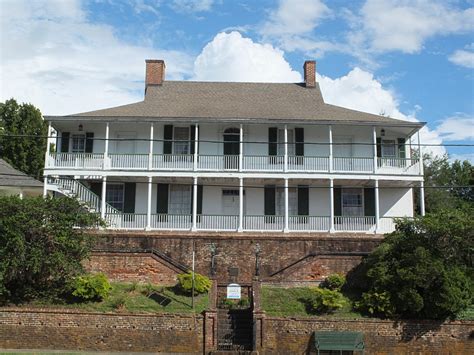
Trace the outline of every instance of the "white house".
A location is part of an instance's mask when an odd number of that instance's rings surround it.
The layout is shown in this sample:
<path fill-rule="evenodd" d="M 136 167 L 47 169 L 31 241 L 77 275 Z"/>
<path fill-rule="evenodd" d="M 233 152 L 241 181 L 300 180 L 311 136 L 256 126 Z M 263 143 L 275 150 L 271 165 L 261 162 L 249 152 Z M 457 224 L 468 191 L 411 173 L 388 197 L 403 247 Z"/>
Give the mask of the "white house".
<path fill-rule="evenodd" d="M 44 174 L 48 178 L 44 188 L 76 196 L 88 204 L 92 210 L 99 211 L 112 229 L 302 232 L 357 232 L 380 233 L 394 230 L 393 217 L 413 216 L 413 187 L 423 187 L 422 164 L 411 152 L 420 147 L 419 134 L 415 148 L 411 142 L 424 123 L 409 122 L 348 109 L 324 103 L 319 86 L 315 79 L 315 61 L 307 61 L 304 65 L 304 83 L 254 83 L 166 81 L 164 60 L 146 60 L 145 99 L 138 103 L 78 114 L 44 117 L 58 133 L 57 153 L 47 152 Z"/>

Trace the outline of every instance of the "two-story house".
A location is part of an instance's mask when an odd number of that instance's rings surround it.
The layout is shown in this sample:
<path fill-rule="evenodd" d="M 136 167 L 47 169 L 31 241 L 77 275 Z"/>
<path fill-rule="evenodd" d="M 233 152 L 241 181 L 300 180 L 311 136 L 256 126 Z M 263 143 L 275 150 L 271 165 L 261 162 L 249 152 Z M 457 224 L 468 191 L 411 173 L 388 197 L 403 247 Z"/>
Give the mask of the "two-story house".
<path fill-rule="evenodd" d="M 422 163 L 411 153 L 420 147 L 418 132 L 424 123 L 409 122 L 339 107 L 325 103 L 315 75 L 315 61 L 307 61 L 304 65 L 304 83 L 258 83 L 165 81 L 165 63 L 161 60 L 146 60 L 145 98 L 141 102 L 100 110 L 63 116 L 46 116 L 50 132 L 53 127 L 57 132 L 57 152 L 47 152 L 44 174 L 47 178 L 44 189 L 76 196 L 102 215 L 111 229 L 217 231 L 328 232 L 357 232 L 380 233 L 393 231 L 393 217 L 413 216 L 413 188 L 420 188 L 423 201 Z"/>

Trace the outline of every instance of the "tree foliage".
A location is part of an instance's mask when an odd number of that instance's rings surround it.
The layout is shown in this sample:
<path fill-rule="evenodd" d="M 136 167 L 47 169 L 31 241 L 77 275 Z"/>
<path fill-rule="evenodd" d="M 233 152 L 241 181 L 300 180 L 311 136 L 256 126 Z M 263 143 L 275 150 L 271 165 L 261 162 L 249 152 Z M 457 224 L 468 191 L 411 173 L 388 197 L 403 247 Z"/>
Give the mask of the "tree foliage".
<path fill-rule="evenodd" d="M 364 260 L 361 266 L 363 276 L 359 283 L 362 287 L 362 298 L 359 303 L 359 308 L 370 313 L 388 316 L 397 315 L 405 317 L 417 317 L 441 319 L 454 316 L 472 303 L 473 283 L 472 253 L 474 249 L 474 222 L 472 218 L 474 211 L 472 205 L 456 210 L 444 210 L 411 220 L 402 220 L 397 225 L 396 231 L 387 236 L 380 246 Z"/>
<path fill-rule="evenodd" d="M 102 272 L 97 274 L 89 274 L 78 276 L 73 280 L 72 285 L 73 290 L 72 295 L 82 300 L 87 301 L 92 300 L 96 301 L 100 301 L 108 297 L 111 289 L 111 286 L 106 276 Z"/>
<path fill-rule="evenodd" d="M 34 198 L 21 199 L 13 197 L 0 197 L 0 302 L 25 300 L 42 297 L 58 297 L 66 290 L 66 286 L 74 277 L 82 272 L 81 262 L 88 254 L 90 250 L 90 240 L 85 233 L 87 227 L 94 226 L 100 223 L 100 217 L 85 210 L 75 199 L 65 198 L 52 199 Z"/>
<path fill-rule="evenodd" d="M 46 143 L 47 127 L 42 118 L 41 112 L 37 108 L 30 104 L 23 104 L 19 105 L 13 98 L 0 104 L 0 118 L 2 129 L 0 139 L 0 156 L 14 167 L 19 170 L 31 176 L 38 178 L 42 175 L 42 170 L 44 166 L 44 156 L 46 149 Z M 23 137 L 16 137 L 14 136 L 27 135 Z"/>
<path fill-rule="evenodd" d="M 199 294 L 208 292 L 212 285 L 212 281 L 206 276 L 194 272 L 194 288 L 195 294 Z M 192 294 L 192 271 L 187 273 L 181 274 L 178 275 L 178 282 L 177 287 L 183 292 L 187 294 Z"/>
<path fill-rule="evenodd" d="M 331 313 L 338 309 L 343 308 L 346 302 L 342 293 L 337 290 L 333 290 L 325 288 L 318 288 L 313 289 L 312 295 L 306 300 L 307 307 L 311 313 Z"/>

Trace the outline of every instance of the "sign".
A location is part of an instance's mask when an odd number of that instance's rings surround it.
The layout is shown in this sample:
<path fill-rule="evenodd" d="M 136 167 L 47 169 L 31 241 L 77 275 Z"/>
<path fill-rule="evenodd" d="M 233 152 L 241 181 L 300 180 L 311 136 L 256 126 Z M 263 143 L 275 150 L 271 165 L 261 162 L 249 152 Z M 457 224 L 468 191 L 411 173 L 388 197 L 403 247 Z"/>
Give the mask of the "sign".
<path fill-rule="evenodd" d="M 241 299 L 241 286 L 237 284 L 229 284 L 227 287 L 227 299 Z"/>

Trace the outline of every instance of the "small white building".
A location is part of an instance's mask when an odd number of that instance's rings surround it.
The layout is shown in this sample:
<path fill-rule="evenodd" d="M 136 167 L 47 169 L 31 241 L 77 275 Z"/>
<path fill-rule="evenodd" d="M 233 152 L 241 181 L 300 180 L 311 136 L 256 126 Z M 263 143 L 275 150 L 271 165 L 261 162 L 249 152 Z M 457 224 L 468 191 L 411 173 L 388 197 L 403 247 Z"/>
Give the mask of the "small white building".
<path fill-rule="evenodd" d="M 307 61 L 304 65 L 304 83 L 254 83 L 165 81 L 165 63 L 160 60 L 146 60 L 145 98 L 141 102 L 102 110 L 63 116 L 44 117 L 58 133 L 57 153 L 47 152 L 44 174 L 48 178 L 44 188 L 74 195 L 88 203 L 92 210 L 100 211 L 111 229 L 218 231 L 327 232 L 357 232 L 380 233 L 394 230 L 393 217 L 413 217 L 413 187 L 423 187 L 422 163 L 412 155 L 414 150 L 419 150 L 419 139 L 412 139 L 424 124 L 365 113 L 324 103 L 315 75 L 315 61 Z"/>
<path fill-rule="evenodd" d="M 19 196 L 20 198 L 27 197 L 41 196 L 43 189 L 43 183 L 14 168 L 4 160 L 0 158 L 0 196 Z"/>

